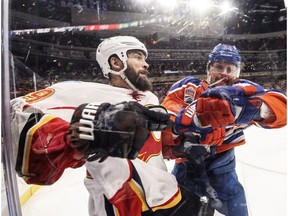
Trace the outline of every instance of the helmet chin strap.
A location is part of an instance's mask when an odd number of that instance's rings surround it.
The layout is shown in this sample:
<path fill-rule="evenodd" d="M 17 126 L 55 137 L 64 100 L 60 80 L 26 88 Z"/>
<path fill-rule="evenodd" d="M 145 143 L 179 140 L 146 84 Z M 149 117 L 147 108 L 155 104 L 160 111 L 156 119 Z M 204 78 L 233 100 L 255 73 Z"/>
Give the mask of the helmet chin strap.
<path fill-rule="evenodd" d="M 120 76 L 130 87 L 131 89 L 135 91 L 139 91 L 139 89 L 138 89 L 133 85 L 125 74 L 124 72 L 127 68 L 127 64 L 125 62 L 124 64 L 124 68 L 122 70 L 118 71 L 110 70 L 110 73 L 116 75 Z"/>
<path fill-rule="evenodd" d="M 124 72 L 122 69 L 119 73 L 119 74 L 121 77 L 131 88 L 132 89 L 135 91 L 139 91 L 130 81 L 124 73 Z"/>

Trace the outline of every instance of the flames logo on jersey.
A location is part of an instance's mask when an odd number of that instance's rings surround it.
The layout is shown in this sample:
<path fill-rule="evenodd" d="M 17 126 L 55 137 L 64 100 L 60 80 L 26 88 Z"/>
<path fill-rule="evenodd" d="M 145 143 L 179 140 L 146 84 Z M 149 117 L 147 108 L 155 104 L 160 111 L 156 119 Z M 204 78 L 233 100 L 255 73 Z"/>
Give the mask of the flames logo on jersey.
<path fill-rule="evenodd" d="M 44 89 L 30 93 L 22 97 L 26 102 L 32 104 L 30 103 L 34 103 L 42 100 L 45 99 L 54 94 L 55 90 L 51 88 L 47 88 L 45 89 Z"/>

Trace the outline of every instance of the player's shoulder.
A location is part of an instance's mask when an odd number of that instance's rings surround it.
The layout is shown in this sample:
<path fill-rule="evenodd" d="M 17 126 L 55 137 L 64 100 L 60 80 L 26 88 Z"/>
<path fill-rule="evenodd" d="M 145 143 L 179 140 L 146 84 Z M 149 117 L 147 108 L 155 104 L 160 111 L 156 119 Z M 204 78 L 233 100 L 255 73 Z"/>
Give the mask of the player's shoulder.
<path fill-rule="evenodd" d="M 157 97 L 153 92 L 149 91 L 145 91 L 142 93 L 149 97 L 153 98 L 157 98 Z"/>
<path fill-rule="evenodd" d="M 179 85 L 184 85 L 190 83 L 192 83 L 198 85 L 202 82 L 202 80 L 196 77 L 190 76 L 188 76 L 183 78 L 177 82 L 175 82 L 181 84 Z"/>
<path fill-rule="evenodd" d="M 144 105 L 159 105 L 159 100 L 158 98 L 153 92 L 149 91 L 144 91 L 146 92 L 141 92 L 144 94 L 146 98 L 146 104 Z"/>
<path fill-rule="evenodd" d="M 172 91 L 181 87 L 185 87 L 189 85 L 198 86 L 202 83 L 202 80 L 198 78 L 192 76 L 188 76 L 178 81 L 171 86 L 170 91 Z"/>
<path fill-rule="evenodd" d="M 234 84 L 235 85 L 250 85 L 257 86 L 261 86 L 261 85 L 257 83 L 250 80 L 244 79 L 237 79 Z"/>
<path fill-rule="evenodd" d="M 49 88 L 60 89 L 68 89 L 85 88 L 108 88 L 109 85 L 100 83 L 92 82 L 80 81 L 74 80 L 70 80 L 68 81 L 64 81 L 57 83 L 54 84 L 49 87 Z"/>

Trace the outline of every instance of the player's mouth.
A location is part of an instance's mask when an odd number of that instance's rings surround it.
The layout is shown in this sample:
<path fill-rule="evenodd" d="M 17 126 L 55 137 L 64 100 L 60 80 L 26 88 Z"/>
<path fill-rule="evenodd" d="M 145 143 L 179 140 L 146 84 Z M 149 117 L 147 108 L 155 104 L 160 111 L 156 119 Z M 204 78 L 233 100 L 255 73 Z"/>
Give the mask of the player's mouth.
<path fill-rule="evenodd" d="M 139 74 L 147 76 L 149 74 L 148 70 L 141 70 L 140 69 Z"/>
<path fill-rule="evenodd" d="M 226 87 L 229 83 L 229 79 L 227 77 L 223 79 L 221 79 L 220 85 L 226 85 Z"/>
<path fill-rule="evenodd" d="M 209 85 L 210 87 L 217 86 L 221 86 L 226 85 L 227 86 L 229 82 L 228 78 L 226 77 L 220 79 L 216 80 L 215 81 L 215 82 Z"/>

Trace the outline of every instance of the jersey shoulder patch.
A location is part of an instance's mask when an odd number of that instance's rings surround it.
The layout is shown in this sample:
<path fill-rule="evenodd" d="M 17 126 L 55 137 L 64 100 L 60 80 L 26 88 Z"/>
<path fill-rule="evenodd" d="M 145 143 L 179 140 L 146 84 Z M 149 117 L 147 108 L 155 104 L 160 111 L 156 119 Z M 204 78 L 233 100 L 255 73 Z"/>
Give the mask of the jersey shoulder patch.
<path fill-rule="evenodd" d="M 184 101 L 187 105 L 188 104 L 192 103 L 195 99 L 196 92 L 194 88 L 193 87 L 189 87 L 185 89 L 184 94 Z"/>
<path fill-rule="evenodd" d="M 41 90 L 30 93 L 22 97 L 27 103 L 31 104 L 45 99 L 54 94 L 55 90 L 51 88 L 47 88 L 45 89 L 41 89 Z"/>

